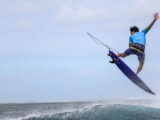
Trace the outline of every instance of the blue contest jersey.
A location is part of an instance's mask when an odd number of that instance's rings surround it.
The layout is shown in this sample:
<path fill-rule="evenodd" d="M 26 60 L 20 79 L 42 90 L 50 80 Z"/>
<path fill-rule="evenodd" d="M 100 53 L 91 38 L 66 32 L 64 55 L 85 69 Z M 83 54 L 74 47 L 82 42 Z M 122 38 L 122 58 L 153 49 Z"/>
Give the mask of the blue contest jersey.
<path fill-rule="evenodd" d="M 140 32 L 137 32 L 130 36 L 129 41 L 129 43 L 137 43 L 145 46 L 146 42 L 146 40 L 145 36 L 148 31 L 149 30 L 145 29 Z"/>

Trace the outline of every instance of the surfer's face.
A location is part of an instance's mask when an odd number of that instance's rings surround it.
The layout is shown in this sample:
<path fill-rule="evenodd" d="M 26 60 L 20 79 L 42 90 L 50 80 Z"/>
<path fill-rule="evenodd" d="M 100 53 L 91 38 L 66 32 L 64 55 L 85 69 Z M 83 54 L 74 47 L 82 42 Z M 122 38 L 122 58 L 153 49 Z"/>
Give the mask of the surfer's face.
<path fill-rule="evenodd" d="M 132 35 L 136 32 L 132 31 L 131 34 Z"/>

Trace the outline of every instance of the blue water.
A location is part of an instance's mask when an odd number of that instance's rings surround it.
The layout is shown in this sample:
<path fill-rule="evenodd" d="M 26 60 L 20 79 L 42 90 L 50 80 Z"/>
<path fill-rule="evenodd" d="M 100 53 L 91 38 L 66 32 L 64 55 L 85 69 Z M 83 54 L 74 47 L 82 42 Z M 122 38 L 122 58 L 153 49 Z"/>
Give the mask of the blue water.
<path fill-rule="evenodd" d="M 102 102 L 76 102 L 46 103 L 34 103 L 14 104 L 0 104 L 0 120 L 160 120 L 160 108 L 155 108 L 151 107 L 151 101 L 131 101 L 118 102 L 108 101 L 104 101 Z"/>

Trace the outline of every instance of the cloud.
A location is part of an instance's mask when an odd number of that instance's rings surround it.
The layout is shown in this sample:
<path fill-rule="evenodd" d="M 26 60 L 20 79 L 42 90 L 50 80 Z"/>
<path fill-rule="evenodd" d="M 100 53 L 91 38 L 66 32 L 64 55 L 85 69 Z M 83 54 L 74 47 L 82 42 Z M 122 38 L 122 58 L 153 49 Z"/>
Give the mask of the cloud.
<path fill-rule="evenodd" d="M 45 0 L 45 2 L 42 0 L 16 0 L 12 2 L 12 1 L 7 0 L 0 3 L 0 13 L 6 13 L 4 14 L 8 13 L 6 14 L 10 13 L 19 14 L 30 13 L 39 12 L 46 11 L 52 7 L 56 5 L 58 0 Z"/>
<path fill-rule="evenodd" d="M 122 21 L 135 20 L 138 18 L 143 18 L 147 17 L 151 15 L 155 12 L 160 11 L 160 9 L 158 5 L 160 4 L 160 1 L 156 0 L 155 1 L 149 0 L 135 0 L 125 1 L 127 0 L 121 1 L 116 1 L 116 3 L 110 2 L 112 1 L 107 0 L 105 3 L 104 1 L 104 5 L 100 4 L 97 3 L 99 3 L 98 1 L 92 2 L 92 6 L 89 4 L 87 4 L 87 5 L 82 2 L 81 4 L 75 4 L 77 5 L 70 3 L 66 3 L 58 7 L 60 8 L 58 12 L 57 13 L 56 18 L 57 22 L 64 23 L 64 24 L 79 23 L 90 22 L 94 21 L 95 22 L 99 21 L 106 22 L 106 20 L 115 21 L 124 20 Z M 96 4 L 98 5 L 94 7 L 93 6 Z M 150 6 L 154 6 L 155 7 L 150 7 Z"/>
<path fill-rule="evenodd" d="M 94 21 L 100 19 L 102 19 L 102 15 L 105 19 L 105 16 L 109 14 L 107 10 L 105 9 L 107 8 L 91 9 L 87 7 L 81 6 L 76 7 L 69 5 L 64 5 L 57 14 L 56 19 L 59 22 L 64 23 L 68 23 L 83 22 L 92 20 Z"/>
<path fill-rule="evenodd" d="M 119 3 L 118 8 L 119 9 L 122 16 L 123 18 L 125 14 L 127 19 L 128 17 L 132 19 L 142 18 L 148 16 L 149 16 L 154 13 L 159 11 L 160 9 L 158 5 L 159 3 L 160 5 L 160 1 L 156 0 L 152 1 L 152 0 L 133 0 L 129 1 L 126 1 Z M 155 7 L 150 7 L 153 6 Z"/>

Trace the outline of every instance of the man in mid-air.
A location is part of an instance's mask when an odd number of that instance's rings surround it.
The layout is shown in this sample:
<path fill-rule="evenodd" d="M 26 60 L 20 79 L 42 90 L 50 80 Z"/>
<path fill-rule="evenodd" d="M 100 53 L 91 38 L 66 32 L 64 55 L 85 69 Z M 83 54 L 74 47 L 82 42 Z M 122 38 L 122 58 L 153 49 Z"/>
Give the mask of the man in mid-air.
<path fill-rule="evenodd" d="M 145 46 L 146 40 L 145 36 L 146 34 L 151 28 L 155 22 L 159 17 L 158 13 L 155 13 L 154 15 L 154 19 L 147 28 L 146 28 L 140 32 L 139 33 L 139 28 L 136 26 L 130 27 L 130 31 L 131 35 L 129 39 L 129 48 L 123 53 L 118 54 L 117 56 L 124 58 L 125 57 L 131 55 L 137 55 L 139 62 L 139 66 L 136 73 L 137 75 L 140 72 L 143 66 L 145 58 Z"/>

